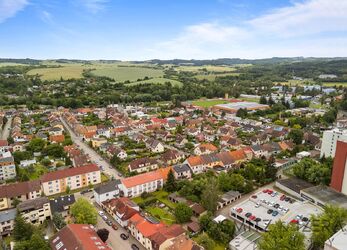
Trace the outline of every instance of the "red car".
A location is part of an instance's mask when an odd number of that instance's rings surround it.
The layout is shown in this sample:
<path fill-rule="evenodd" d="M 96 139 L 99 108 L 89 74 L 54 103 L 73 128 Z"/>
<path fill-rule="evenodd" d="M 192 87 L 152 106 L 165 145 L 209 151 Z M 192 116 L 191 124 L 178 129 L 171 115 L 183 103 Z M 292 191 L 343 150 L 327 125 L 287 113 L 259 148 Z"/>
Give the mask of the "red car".
<path fill-rule="evenodd" d="M 269 189 L 267 193 L 271 195 L 273 192 L 273 191 Z"/>
<path fill-rule="evenodd" d="M 257 195 L 252 195 L 251 198 L 256 199 L 257 197 Z"/>
<path fill-rule="evenodd" d="M 253 215 L 248 218 L 248 219 L 252 221 L 256 219 L 256 216 Z"/>
<path fill-rule="evenodd" d="M 238 208 L 236 211 L 239 213 L 240 213 L 244 210 L 242 208 Z"/>
<path fill-rule="evenodd" d="M 289 222 L 292 224 L 298 224 L 298 220 L 294 219 Z"/>
<path fill-rule="evenodd" d="M 264 189 L 263 192 L 263 193 L 267 193 L 268 191 L 268 189 Z"/>
<path fill-rule="evenodd" d="M 282 201 L 287 197 L 284 195 L 282 195 L 280 198 L 281 202 Z"/>

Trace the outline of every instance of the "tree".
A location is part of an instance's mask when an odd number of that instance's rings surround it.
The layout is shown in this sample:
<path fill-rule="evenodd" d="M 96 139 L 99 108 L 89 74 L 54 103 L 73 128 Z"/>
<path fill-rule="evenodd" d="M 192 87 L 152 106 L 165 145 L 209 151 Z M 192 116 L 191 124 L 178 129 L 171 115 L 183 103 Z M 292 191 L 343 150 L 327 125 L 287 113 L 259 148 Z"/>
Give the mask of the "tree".
<path fill-rule="evenodd" d="M 51 249 L 48 244 L 48 243 L 44 238 L 39 231 L 36 231 L 32 236 L 29 242 L 29 247 L 26 249 L 31 250 L 39 250 L 37 249 L 44 250 L 49 250 Z"/>
<path fill-rule="evenodd" d="M 219 198 L 218 195 L 218 183 L 213 177 L 212 179 L 211 177 L 210 182 L 208 182 L 201 196 L 201 202 L 203 207 L 214 214 L 217 208 L 217 203 Z"/>
<path fill-rule="evenodd" d="M 90 224 L 95 225 L 97 221 L 97 212 L 93 205 L 92 205 L 84 198 L 80 198 L 71 206 L 70 211 L 71 213 L 75 219 L 75 222 L 79 224 Z"/>
<path fill-rule="evenodd" d="M 173 192 L 177 190 L 177 185 L 175 177 L 173 171 L 170 169 L 169 171 L 167 180 L 165 186 L 165 190 L 168 192 Z"/>
<path fill-rule="evenodd" d="M 243 119 L 247 117 L 248 112 L 247 109 L 243 109 L 241 108 L 237 110 L 236 115 L 238 117 L 243 118 Z"/>
<path fill-rule="evenodd" d="M 326 240 L 327 240 L 338 231 L 343 228 L 346 224 L 347 216 L 347 210 L 341 207 L 328 205 L 324 208 L 324 212 L 318 215 L 311 215 L 312 227 L 312 239 L 313 245 L 317 248 L 323 248 Z"/>
<path fill-rule="evenodd" d="M 267 100 L 265 96 L 261 96 L 259 102 L 261 104 L 267 104 Z"/>
<path fill-rule="evenodd" d="M 25 222 L 24 218 L 18 213 L 15 219 L 13 232 L 13 236 L 16 241 L 30 240 L 28 239 L 30 239 L 32 235 L 34 230 L 33 226 L 29 223 Z"/>
<path fill-rule="evenodd" d="M 59 230 L 66 226 L 66 223 L 63 217 L 60 213 L 54 213 L 53 216 L 53 222 L 54 224 Z"/>
<path fill-rule="evenodd" d="M 34 152 L 41 152 L 45 146 L 46 144 L 46 143 L 43 139 L 39 138 L 36 138 L 32 139 L 29 143 L 27 147 L 27 150 Z"/>
<path fill-rule="evenodd" d="M 183 203 L 179 203 L 176 207 L 174 211 L 174 214 L 176 218 L 177 222 L 182 223 L 188 222 L 192 216 L 193 213 L 192 209 L 185 204 Z"/>
<path fill-rule="evenodd" d="M 288 135 L 288 138 L 292 139 L 294 143 L 298 145 L 302 144 L 304 134 L 302 130 L 300 129 L 291 129 L 291 130 Z"/>
<path fill-rule="evenodd" d="M 97 229 L 97 234 L 103 242 L 106 242 L 109 236 L 109 230 L 105 229 L 107 228 L 103 228 L 98 230 Z"/>
<path fill-rule="evenodd" d="M 43 150 L 44 154 L 57 158 L 61 158 L 65 156 L 64 148 L 60 145 L 58 144 L 50 144 Z"/>
<path fill-rule="evenodd" d="M 262 238 L 258 244 L 259 250 L 273 250 L 286 249 L 305 250 L 306 248 L 304 242 L 305 237 L 302 233 L 298 231 L 298 227 L 295 225 L 286 225 L 281 221 L 277 221 L 276 223 L 269 226 L 269 231 L 263 234 Z"/>
<path fill-rule="evenodd" d="M 200 215 L 199 221 L 199 225 L 200 223 L 201 230 L 206 231 L 207 231 L 210 226 L 210 224 L 212 221 L 212 219 L 213 215 L 209 212 L 207 212 L 207 213 L 201 216 Z"/>
<path fill-rule="evenodd" d="M 213 250 L 215 246 L 215 244 L 213 240 L 205 233 L 202 234 L 198 236 L 196 242 L 197 240 L 197 243 L 203 247 L 204 247 L 205 250 Z"/>

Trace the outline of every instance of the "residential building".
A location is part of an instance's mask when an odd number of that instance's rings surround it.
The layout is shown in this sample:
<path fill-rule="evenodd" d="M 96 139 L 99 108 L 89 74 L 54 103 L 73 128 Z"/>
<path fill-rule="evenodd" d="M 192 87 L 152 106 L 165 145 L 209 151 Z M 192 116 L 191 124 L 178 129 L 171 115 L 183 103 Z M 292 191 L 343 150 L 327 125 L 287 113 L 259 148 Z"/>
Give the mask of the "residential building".
<path fill-rule="evenodd" d="M 50 242 L 51 249 L 60 250 L 71 250 L 75 249 L 86 250 L 112 250 L 109 246 L 100 239 L 96 232 L 96 229 L 92 225 L 82 224 L 69 224 L 54 235 Z"/>
<path fill-rule="evenodd" d="M 347 170 L 346 166 L 347 162 L 347 142 L 339 141 L 337 141 L 336 152 L 335 154 L 332 173 L 330 186 L 337 191 L 347 195 Z"/>
<path fill-rule="evenodd" d="M 52 195 L 60 193 L 65 192 L 68 186 L 72 190 L 73 190 L 101 183 L 101 174 L 99 169 L 96 164 L 89 164 L 81 167 L 65 169 L 52 172 L 44 174 L 41 178 L 42 188 L 45 195 Z"/>
<path fill-rule="evenodd" d="M 128 226 L 128 222 L 131 217 L 138 213 L 140 209 L 138 205 L 128 198 L 126 197 L 122 197 L 120 198 L 115 198 L 108 200 L 104 201 L 101 203 L 101 207 L 113 217 L 122 227 L 126 227 Z"/>
<path fill-rule="evenodd" d="M 66 137 L 62 134 L 60 135 L 50 135 L 49 140 L 50 142 L 55 143 L 60 143 L 64 142 L 65 138 Z"/>
<path fill-rule="evenodd" d="M 336 233 L 327 240 L 326 241 L 324 245 L 324 250 L 342 250 L 346 249 L 347 235 L 346 230 L 347 232 L 347 226 L 346 226 L 342 228 Z"/>
<path fill-rule="evenodd" d="M 46 197 L 42 197 L 31 200 L 29 200 L 19 203 L 17 207 L 18 211 L 22 214 L 23 218 L 28 222 L 34 224 L 34 225 L 41 224 L 46 220 L 51 219 L 52 217 L 49 199 Z"/>
<path fill-rule="evenodd" d="M 111 180 L 105 184 L 95 187 L 93 191 L 96 203 L 97 202 L 100 206 L 101 204 L 101 203 L 107 200 L 115 198 L 119 196 L 119 189 L 118 187 L 120 183 L 120 180 Z"/>
<path fill-rule="evenodd" d="M 34 180 L 32 181 L 22 182 L 9 184 L 0 186 L 0 210 L 2 210 L 14 207 L 15 203 L 19 201 L 23 202 L 27 200 L 32 200 L 41 197 L 42 189 L 41 190 L 41 185 L 39 180 Z"/>
<path fill-rule="evenodd" d="M 192 174 L 191 175 L 191 170 L 188 164 L 179 164 L 172 167 L 173 172 L 176 179 L 190 179 Z"/>
<path fill-rule="evenodd" d="M 159 141 L 155 139 L 151 138 L 150 138 L 145 141 L 147 147 L 154 153 L 160 153 L 164 152 L 165 149 L 163 144 Z"/>
<path fill-rule="evenodd" d="M 8 151 L 9 151 L 9 147 L 8 142 L 7 140 L 0 140 L 0 154 L 4 153 Z"/>
<path fill-rule="evenodd" d="M 135 159 L 129 163 L 128 168 L 130 172 L 136 172 L 138 173 L 150 171 L 158 168 L 158 164 L 157 160 L 151 158 L 145 157 L 143 158 Z"/>
<path fill-rule="evenodd" d="M 196 155 L 200 155 L 209 154 L 215 152 L 217 152 L 218 148 L 212 144 L 208 143 L 204 143 L 199 145 L 194 149 L 194 154 Z"/>
<path fill-rule="evenodd" d="M 1 211 L 0 214 L 0 235 L 3 237 L 9 235 L 12 231 L 14 227 L 14 221 L 17 214 L 17 209 L 15 208 L 4 211 Z"/>
<path fill-rule="evenodd" d="M 0 156 L 0 181 L 2 181 L 12 179 L 16 177 L 16 170 L 15 166 L 14 159 L 10 152 L 6 152 L 1 155 Z"/>
<path fill-rule="evenodd" d="M 131 177 L 126 178 L 121 180 L 121 184 L 119 186 L 121 194 L 121 196 L 128 197 L 134 197 L 139 196 L 144 192 L 153 192 L 163 187 L 163 185 L 167 178 L 168 172 L 172 168 L 168 167 L 166 168 L 158 169 L 158 170 L 146 173 L 141 174 Z"/>
<path fill-rule="evenodd" d="M 347 130 L 339 129 L 335 128 L 335 129 L 324 131 L 322 140 L 321 151 L 321 156 L 322 158 L 324 154 L 325 157 L 333 157 L 335 156 L 337 140 L 347 142 Z"/>
<path fill-rule="evenodd" d="M 72 195 L 61 196 L 57 198 L 50 200 L 50 204 L 52 216 L 56 213 L 60 213 L 63 217 L 64 218 L 68 218 L 68 217 L 70 214 L 70 209 L 71 205 L 75 203 L 76 200 L 74 194 L 70 194 Z"/>

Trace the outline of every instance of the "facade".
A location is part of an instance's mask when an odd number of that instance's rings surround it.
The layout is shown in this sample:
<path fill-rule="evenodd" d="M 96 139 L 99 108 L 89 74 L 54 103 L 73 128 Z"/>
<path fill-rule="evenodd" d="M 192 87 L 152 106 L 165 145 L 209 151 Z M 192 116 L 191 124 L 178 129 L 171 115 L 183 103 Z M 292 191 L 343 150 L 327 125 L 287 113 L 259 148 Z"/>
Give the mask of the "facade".
<path fill-rule="evenodd" d="M 46 220 L 51 219 L 52 217 L 49 199 L 46 197 L 41 197 L 39 198 L 25 201 L 21 203 L 17 206 L 18 211 L 21 213 L 24 219 L 27 222 L 31 223 L 35 225 L 41 224 Z"/>
<path fill-rule="evenodd" d="M 38 180 L 33 180 L 35 181 L 30 181 L 10 184 L 1 186 L 0 191 L 0 210 L 3 210 L 14 207 L 14 204 L 16 200 L 23 202 L 28 200 L 32 200 L 41 197 L 42 190 L 41 189 L 40 181 Z"/>
<path fill-rule="evenodd" d="M 118 186 L 120 183 L 120 181 L 118 180 L 112 180 L 102 185 L 94 188 L 93 192 L 94 194 L 95 200 L 100 206 L 101 204 L 101 203 L 107 200 L 115 198 L 119 196 L 119 190 Z"/>
<path fill-rule="evenodd" d="M 142 158 L 136 159 L 129 163 L 128 168 L 130 172 L 136 172 L 138 173 L 150 171 L 158 168 L 158 164 L 157 160 L 148 158 L 149 157 L 146 157 Z"/>
<path fill-rule="evenodd" d="M 188 164 L 180 164 L 172 167 L 174 175 L 176 179 L 190 179 L 192 174 L 191 173 L 191 169 L 190 169 Z"/>
<path fill-rule="evenodd" d="M 321 152 L 320 156 L 322 157 L 323 155 L 326 157 L 334 157 L 335 155 L 337 142 L 338 140 L 341 141 L 347 142 L 347 130 L 344 130 L 335 128 L 335 129 L 324 131 L 323 135 L 321 148 Z"/>
<path fill-rule="evenodd" d="M 100 239 L 96 232 L 96 229 L 92 225 L 82 224 L 69 224 L 66 226 L 57 233 L 54 236 L 50 242 L 51 249 L 62 250 L 66 249 L 68 250 L 72 249 L 91 250 L 112 250 L 109 246 Z"/>
<path fill-rule="evenodd" d="M 1 155 L 0 156 L 0 181 L 2 181 L 12 179 L 16 177 L 16 170 L 15 166 L 14 159 L 10 152 L 6 152 Z"/>
<path fill-rule="evenodd" d="M 45 195 L 49 196 L 52 195 L 65 192 L 68 186 L 72 190 L 73 190 L 89 186 L 91 184 L 93 185 L 101 183 L 101 174 L 99 169 L 97 165 L 93 164 L 89 164 L 81 167 L 65 169 L 52 172 L 46 174 L 41 177 L 42 188 Z"/>
<path fill-rule="evenodd" d="M 339 141 L 337 141 L 336 150 L 333 167 L 330 186 L 337 191 L 347 195 L 347 170 L 346 166 L 347 160 L 347 142 Z"/>

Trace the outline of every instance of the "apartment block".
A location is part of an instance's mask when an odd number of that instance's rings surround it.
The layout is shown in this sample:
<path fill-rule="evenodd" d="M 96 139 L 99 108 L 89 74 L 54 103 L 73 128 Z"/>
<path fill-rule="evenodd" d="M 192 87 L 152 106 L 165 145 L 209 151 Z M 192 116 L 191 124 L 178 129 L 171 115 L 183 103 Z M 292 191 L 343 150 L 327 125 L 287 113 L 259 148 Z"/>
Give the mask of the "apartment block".
<path fill-rule="evenodd" d="M 72 190 L 73 190 L 101 183 L 101 172 L 96 164 L 89 164 L 81 167 L 65 169 L 52 172 L 46 174 L 41 177 L 41 181 L 42 187 L 44 194 L 48 196 L 65 192 L 68 186 Z"/>
<path fill-rule="evenodd" d="M 21 203 L 17 206 L 18 211 L 21 213 L 24 219 L 27 222 L 37 225 L 41 224 L 46 220 L 51 219 L 52 217 L 49 199 L 46 197 L 42 197 L 32 200 L 28 200 Z"/>
<path fill-rule="evenodd" d="M 322 140 L 321 151 L 320 155 L 322 158 L 324 154 L 325 157 L 333 157 L 335 156 L 337 141 L 342 141 L 347 142 L 347 130 L 339 129 L 335 128 L 335 129 L 324 131 Z"/>
<path fill-rule="evenodd" d="M 2 181 L 12 179 L 16 177 L 16 170 L 15 166 L 14 159 L 10 152 L 4 152 L 4 153 L 0 155 L 0 181 Z"/>

